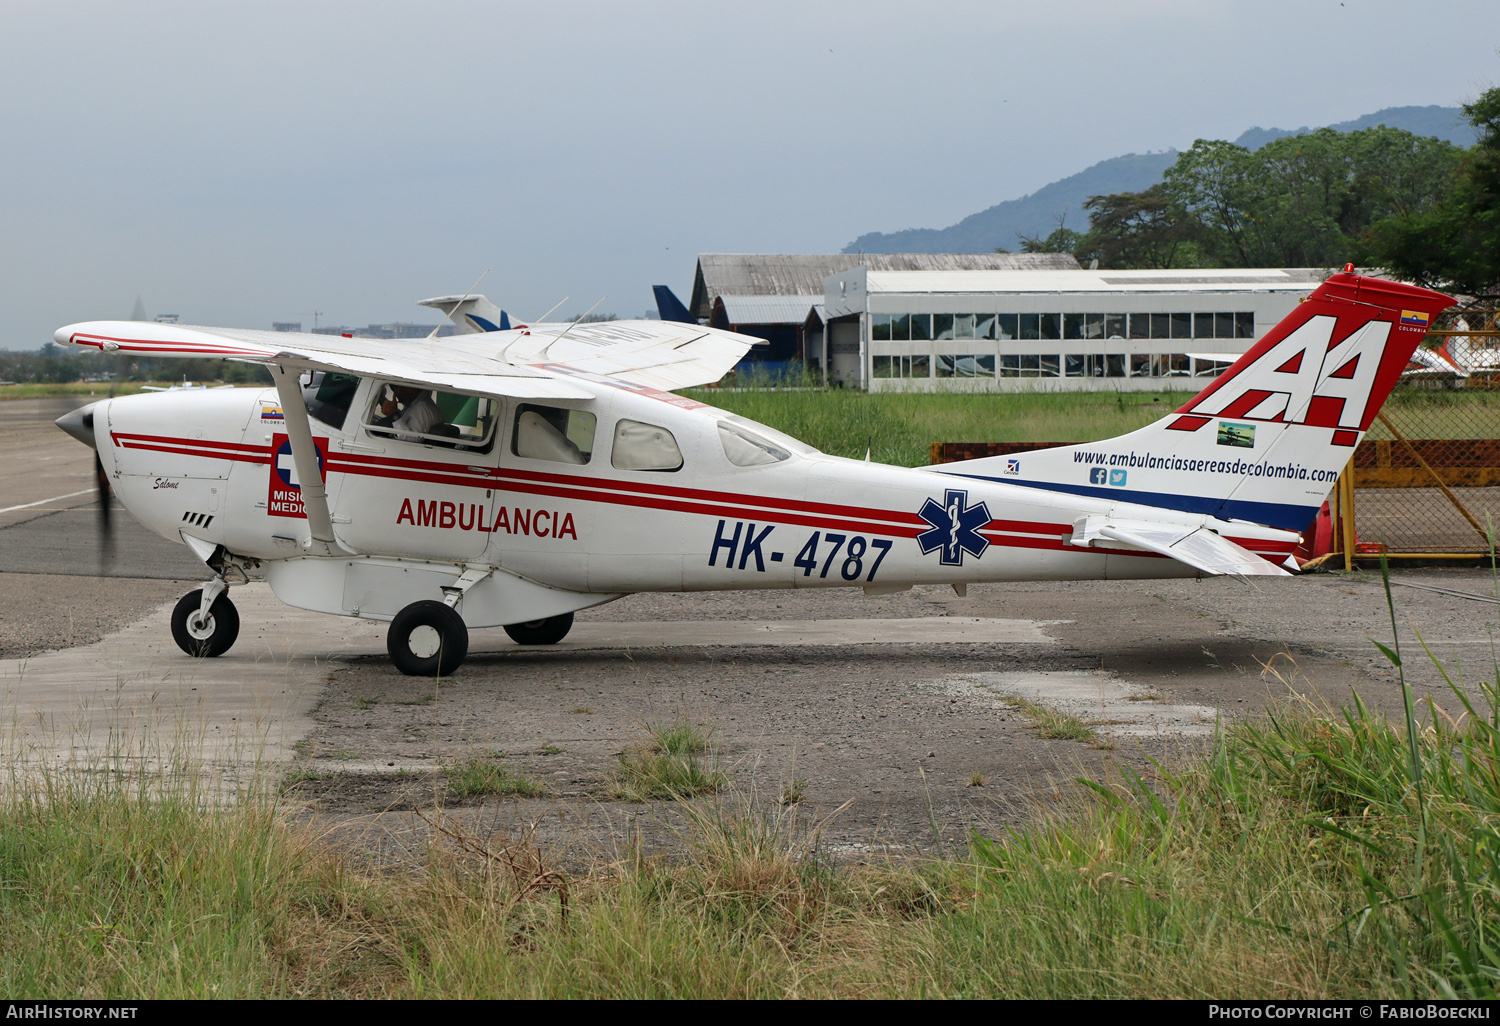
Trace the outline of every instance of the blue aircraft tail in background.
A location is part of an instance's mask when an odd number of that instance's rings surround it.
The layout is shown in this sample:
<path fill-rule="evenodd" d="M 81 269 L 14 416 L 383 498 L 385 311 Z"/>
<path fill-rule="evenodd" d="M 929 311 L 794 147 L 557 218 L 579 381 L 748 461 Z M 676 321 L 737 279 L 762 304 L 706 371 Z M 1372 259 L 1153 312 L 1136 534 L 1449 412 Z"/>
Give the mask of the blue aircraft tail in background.
<path fill-rule="evenodd" d="M 693 324 L 697 324 L 698 320 L 688 310 L 668 286 L 656 284 L 653 288 L 660 320 Z"/>

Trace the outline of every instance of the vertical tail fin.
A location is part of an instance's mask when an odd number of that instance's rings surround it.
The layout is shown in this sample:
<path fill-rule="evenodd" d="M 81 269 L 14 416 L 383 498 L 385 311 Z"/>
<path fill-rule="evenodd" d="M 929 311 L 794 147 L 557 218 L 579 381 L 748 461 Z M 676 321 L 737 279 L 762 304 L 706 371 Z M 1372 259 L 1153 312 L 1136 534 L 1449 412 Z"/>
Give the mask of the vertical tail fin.
<path fill-rule="evenodd" d="M 1334 274 L 1215 381 L 1171 415 L 1143 429 L 1101 442 L 944 465 L 941 472 L 1235 519 L 1298 531 L 1310 523 L 1433 321 L 1454 300 L 1431 290 L 1346 272 Z"/>
<path fill-rule="evenodd" d="M 445 314 L 451 314 L 451 320 L 460 333 L 476 333 L 509 330 L 510 324 L 506 313 L 482 295 L 436 297 L 419 301 L 419 305 L 440 309 Z"/>
<path fill-rule="evenodd" d="M 693 316 L 667 285 L 656 285 L 653 289 L 659 315 L 662 320 L 694 324 L 698 323 L 697 318 Z"/>

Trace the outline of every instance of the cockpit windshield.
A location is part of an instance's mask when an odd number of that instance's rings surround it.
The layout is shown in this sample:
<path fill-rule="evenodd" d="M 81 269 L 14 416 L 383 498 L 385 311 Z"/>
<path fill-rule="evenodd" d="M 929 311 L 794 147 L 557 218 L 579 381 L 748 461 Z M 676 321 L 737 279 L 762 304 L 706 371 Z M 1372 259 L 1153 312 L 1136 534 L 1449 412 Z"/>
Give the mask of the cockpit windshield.
<path fill-rule="evenodd" d="M 302 387 L 304 399 L 309 416 L 337 430 L 341 430 L 360 384 L 360 379 L 352 375 L 321 371 L 311 371 L 309 379 L 306 375 Z"/>

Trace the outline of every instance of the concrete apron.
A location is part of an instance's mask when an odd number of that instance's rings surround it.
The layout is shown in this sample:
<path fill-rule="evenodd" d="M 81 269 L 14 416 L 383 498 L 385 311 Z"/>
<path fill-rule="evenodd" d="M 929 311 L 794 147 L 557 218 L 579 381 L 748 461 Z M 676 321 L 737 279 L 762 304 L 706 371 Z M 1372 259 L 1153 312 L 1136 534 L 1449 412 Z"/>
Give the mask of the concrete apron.
<path fill-rule="evenodd" d="M 172 602 L 98 643 L 17 660 L 0 660 L 0 746 L 13 773 L 0 776 L 0 790 L 29 770 L 49 768 L 126 769 L 152 774 L 196 767 L 216 789 L 232 790 L 254 782 L 260 769 L 276 769 L 296 756 L 296 744 L 313 730 L 312 714 L 328 676 L 353 657 L 385 655 L 385 623 L 310 613 L 281 604 L 263 582 L 230 589 L 243 626 L 231 651 L 214 659 L 192 659 L 178 650 L 169 633 Z M 820 646 L 969 643 L 1054 644 L 1042 621 L 952 617 L 877 620 L 580 622 L 565 641 L 546 650 L 559 656 L 584 651 L 741 645 Z M 475 632 L 470 655 L 522 650 L 497 629 Z"/>
<path fill-rule="evenodd" d="M 384 653 L 384 624 L 311 614 L 279 603 L 264 583 L 230 589 L 243 624 L 237 643 L 226 655 L 211 659 L 191 659 L 172 640 L 169 622 L 173 602 L 94 644 L 0 663 L 0 735 L 11 767 L 135 768 L 149 773 L 199 767 L 214 784 L 232 788 L 253 782 L 257 767 L 273 767 L 292 758 L 295 744 L 312 729 L 311 713 L 329 673 L 353 656 Z"/>

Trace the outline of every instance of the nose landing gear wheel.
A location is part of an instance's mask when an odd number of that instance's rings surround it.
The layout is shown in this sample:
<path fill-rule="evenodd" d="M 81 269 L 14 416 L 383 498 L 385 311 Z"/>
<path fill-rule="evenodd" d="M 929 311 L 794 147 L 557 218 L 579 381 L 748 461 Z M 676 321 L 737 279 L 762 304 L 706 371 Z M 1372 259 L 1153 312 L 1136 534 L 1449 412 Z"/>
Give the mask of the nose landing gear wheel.
<path fill-rule="evenodd" d="M 574 616 L 572 612 L 524 623 L 504 626 L 504 630 L 512 640 L 521 645 L 543 645 L 554 644 L 562 640 L 569 632 L 574 621 Z"/>
<path fill-rule="evenodd" d="M 466 658 L 469 638 L 467 628 L 459 614 L 441 601 L 424 600 L 406 606 L 393 619 L 387 637 L 388 652 L 395 666 L 404 674 L 416 676 L 445 676 L 454 672 Z"/>
<path fill-rule="evenodd" d="M 201 621 L 199 617 L 202 600 L 202 589 L 197 589 L 183 596 L 174 609 L 171 618 L 171 629 L 174 641 L 187 654 L 197 657 L 216 657 L 229 650 L 237 639 L 240 623 L 237 611 L 227 594 L 221 594 L 210 606 L 207 617 Z"/>

